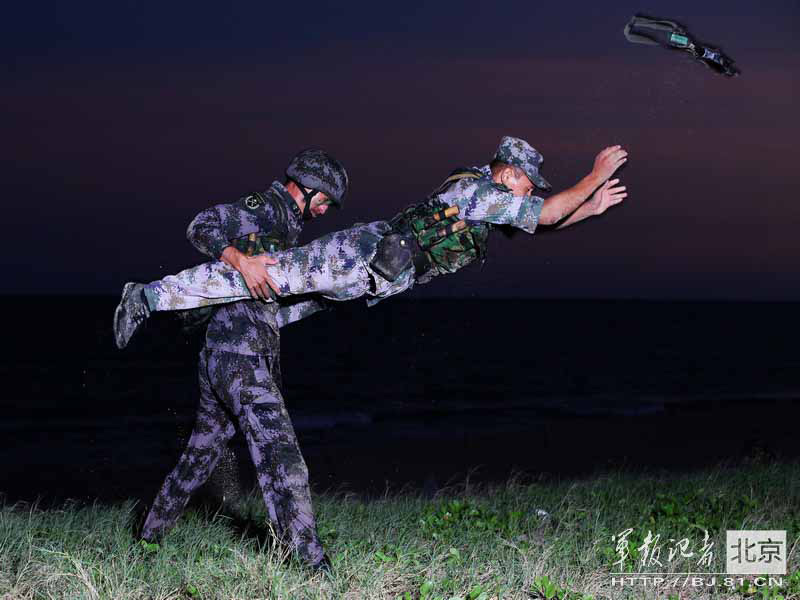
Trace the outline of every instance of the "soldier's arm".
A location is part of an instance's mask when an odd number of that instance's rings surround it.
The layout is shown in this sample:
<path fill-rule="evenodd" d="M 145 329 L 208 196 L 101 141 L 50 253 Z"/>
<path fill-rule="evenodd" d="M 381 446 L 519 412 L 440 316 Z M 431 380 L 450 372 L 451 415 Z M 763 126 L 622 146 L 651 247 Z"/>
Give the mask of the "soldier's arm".
<path fill-rule="evenodd" d="M 601 214 L 610 207 L 623 201 L 627 195 L 625 186 L 610 187 L 619 182 L 619 178 L 608 180 L 601 185 L 594 193 L 590 199 L 585 202 L 565 220 L 555 228 L 560 229 L 567 227 L 592 216 L 597 216 Z"/>
<path fill-rule="evenodd" d="M 248 257 L 231 245 L 231 241 L 244 236 L 261 231 L 259 223 L 269 223 L 275 219 L 270 203 L 249 207 L 243 198 L 234 203 L 217 205 L 203 211 L 196 216 L 187 228 L 187 237 L 194 247 L 211 258 L 221 260 L 241 273 L 253 297 L 267 299 L 271 293 L 268 288 L 277 289 L 264 267 L 276 262 L 266 255 Z"/>
<path fill-rule="evenodd" d="M 593 209 L 590 201 L 586 201 L 578 207 L 578 209 L 573 212 L 562 222 L 558 223 L 555 229 L 563 229 L 583 220 L 596 214 Z"/>
<path fill-rule="evenodd" d="M 540 217 L 540 223 L 544 225 L 550 225 L 557 224 L 565 218 L 575 212 L 597 188 L 603 182 L 600 178 L 592 172 L 574 186 L 550 197 L 544 201 Z"/>
<path fill-rule="evenodd" d="M 534 196 L 515 196 L 506 188 L 488 181 L 481 181 L 472 197 L 463 202 L 457 202 L 461 210 L 459 215 L 461 219 L 476 220 L 501 225 L 511 225 L 527 232 L 533 234 L 539 222 L 544 199 Z"/>
<path fill-rule="evenodd" d="M 628 153 L 619 145 L 606 147 L 596 156 L 592 171 L 574 186 L 547 199 L 542 210 L 541 224 L 558 225 L 558 229 L 568 226 L 577 222 L 593 214 L 591 207 L 580 208 L 580 214 L 574 215 L 588 198 L 602 185 L 606 186 L 611 175 L 626 162 Z"/>
<path fill-rule="evenodd" d="M 260 229 L 254 210 L 270 210 L 266 207 L 259 207 L 255 209 L 248 209 L 243 199 L 233 203 L 215 205 L 201 212 L 192 220 L 187 229 L 187 239 L 197 250 L 213 259 L 220 259 L 225 249 L 231 245 L 231 240 L 253 233 L 258 233 Z"/>

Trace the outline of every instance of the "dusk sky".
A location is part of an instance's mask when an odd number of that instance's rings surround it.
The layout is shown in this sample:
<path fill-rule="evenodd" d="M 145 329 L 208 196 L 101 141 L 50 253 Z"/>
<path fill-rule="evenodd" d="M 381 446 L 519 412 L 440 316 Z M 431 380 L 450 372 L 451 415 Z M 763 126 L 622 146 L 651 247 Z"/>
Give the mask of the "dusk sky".
<path fill-rule="evenodd" d="M 203 260 L 185 239 L 185 227 L 199 210 L 269 186 L 297 150 L 312 145 L 326 148 L 346 164 L 353 184 L 344 208 L 308 225 L 302 241 L 356 222 L 388 218 L 405 205 L 420 200 L 456 167 L 488 163 L 502 135 L 523 137 L 544 154 L 542 172 L 558 192 L 573 185 L 590 171 L 596 154 L 607 145 L 622 144 L 631 154 L 620 176 L 630 195 L 622 205 L 566 231 L 491 237 L 487 265 L 416 289 L 414 296 L 528 296 L 536 298 L 606 298 L 799 300 L 800 210 L 798 80 L 800 69 L 800 2 L 772 0 L 764 5 L 741 1 L 429 3 L 17 3 L 5 9 L 0 44 L 9 64 L 2 70 L 2 164 L 0 178 L 5 205 L 2 293 L 119 293 L 125 280 L 149 281 Z M 636 12 L 680 21 L 699 39 L 721 47 L 743 72 L 736 79 L 723 78 L 682 54 L 627 42 L 621 30 Z"/>

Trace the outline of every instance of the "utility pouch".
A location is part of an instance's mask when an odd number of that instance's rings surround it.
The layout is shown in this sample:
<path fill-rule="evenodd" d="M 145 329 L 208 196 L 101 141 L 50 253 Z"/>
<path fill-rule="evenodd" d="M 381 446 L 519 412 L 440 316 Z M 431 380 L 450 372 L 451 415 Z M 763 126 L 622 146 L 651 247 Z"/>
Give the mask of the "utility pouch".
<path fill-rule="evenodd" d="M 393 282 L 414 262 L 414 247 L 417 242 L 413 238 L 396 233 L 392 233 L 382 238 L 378 244 L 375 255 L 370 263 L 370 267 L 382 277 L 388 281 Z"/>
<path fill-rule="evenodd" d="M 285 245 L 278 236 L 252 233 L 247 236 L 231 240 L 233 246 L 243 253 L 249 256 L 266 253 L 270 254 L 280 250 L 285 249 Z"/>

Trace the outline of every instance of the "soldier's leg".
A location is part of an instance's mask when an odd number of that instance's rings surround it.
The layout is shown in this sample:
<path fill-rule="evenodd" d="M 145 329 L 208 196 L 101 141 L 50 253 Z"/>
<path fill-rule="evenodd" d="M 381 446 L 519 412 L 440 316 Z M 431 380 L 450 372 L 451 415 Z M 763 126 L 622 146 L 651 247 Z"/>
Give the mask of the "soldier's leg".
<path fill-rule="evenodd" d="M 167 477 L 149 511 L 141 532 L 143 538 L 151 541 L 159 539 L 173 526 L 185 507 L 193 491 L 205 482 L 215 467 L 227 442 L 235 434 L 235 427 L 225 408 L 215 395 L 209 379 L 209 363 L 214 361 L 213 354 L 208 358 L 208 351 L 204 349 L 201 354 L 199 367 L 200 375 L 200 401 L 195 425 L 188 444 L 177 465 Z"/>
<path fill-rule="evenodd" d="M 290 544 L 307 563 L 314 565 L 323 559 L 323 549 L 318 537 L 309 488 L 307 467 L 300 450 L 295 433 L 281 394 L 269 377 L 266 363 L 262 362 L 254 373 L 253 385 L 240 391 L 241 409 L 239 413 L 239 424 L 245 436 L 256 470 L 257 481 L 261 490 L 270 519 L 279 537 Z"/>
<path fill-rule="evenodd" d="M 239 455 L 241 455 L 247 463 L 251 462 L 246 450 L 240 452 L 235 436 L 224 448 L 217 464 L 204 485 L 197 493 L 202 497 L 204 502 L 216 509 L 221 507 L 230 514 L 241 514 L 241 502 L 247 494 L 246 478 L 249 473 L 245 470 L 246 466 L 240 460 Z"/>
<path fill-rule="evenodd" d="M 414 281 L 413 266 L 405 271 L 393 282 L 386 281 L 369 266 L 379 243 L 391 229 L 386 222 L 378 221 L 372 223 L 357 225 L 352 228 L 323 236 L 304 246 L 287 250 L 274 255 L 279 264 L 267 266 L 267 271 L 278 286 L 280 297 L 292 295 L 315 293 L 336 301 L 351 300 L 365 296 L 383 298 L 402 292 L 411 287 Z"/>
<path fill-rule="evenodd" d="M 274 253 L 278 263 L 267 267 L 268 272 L 278 287 L 280 297 L 312 293 L 317 293 L 331 300 L 344 301 L 366 296 L 379 299 L 404 291 L 414 284 L 414 269 L 409 269 L 393 282 L 383 279 L 370 268 L 369 264 L 381 239 L 390 230 L 387 223 L 379 221 L 326 235 L 304 246 Z M 203 264 L 147 284 L 126 283 L 121 301 L 115 312 L 114 331 L 118 348 L 124 348 L 137 330 L 153 311 L 189 310 L 219 304 L 252 299 L 243 279 L 237 270 L 217 261 Z"/>
<path fill-rule="evenodd" d="M 304 246 L 277 252 L 272 255 L 278 262 L 267 267 L 267 271 L 278 286 L 280 297 L 310 293 L 318 293 L 332 300 L 350 300 L 370 293 L 375 287 L 367 264 L 373 255 L 377 244 L 388 227 L 384 222 L 375 222 L 322 236 Z M 144 293 L 150 311 L 162 311 L 183 310 L 252 299 L 244 280 L 236 270 L 219 261 L 202 264 L 144 285 Z"/>
<path fill-rule="evenodd" d="M 144 293 L 150 312 L 192 309 L 244 300 L 253 299 L 241 274 L 235 269 L 220 261 L 213 261 L 198 265 L 144 285 Z"/>

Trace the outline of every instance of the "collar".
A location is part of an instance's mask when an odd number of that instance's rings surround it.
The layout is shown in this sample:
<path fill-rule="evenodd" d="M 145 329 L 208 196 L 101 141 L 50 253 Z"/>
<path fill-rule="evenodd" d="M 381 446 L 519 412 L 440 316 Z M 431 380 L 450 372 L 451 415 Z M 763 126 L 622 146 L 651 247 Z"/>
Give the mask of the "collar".
<path fill-rule="evenodd" d="M 491 170 L 490 165 L 486 164 L 486 165 L 477 168 L 485 175 L 491 178 Z"/>
<path fill-rule="evenodd" d="M 268 191 L 273 193 L 280 199 L 286 203 L 288 210 L 287 212 L 291 215 L 300 227 L 302 227 L 303 220 L 301 211 L 294 199 L 283 184 L 277 180 L 272 182 Z"/>

